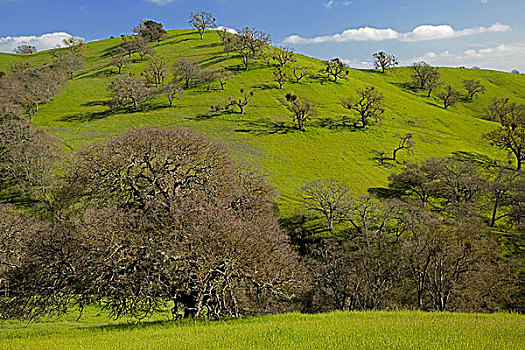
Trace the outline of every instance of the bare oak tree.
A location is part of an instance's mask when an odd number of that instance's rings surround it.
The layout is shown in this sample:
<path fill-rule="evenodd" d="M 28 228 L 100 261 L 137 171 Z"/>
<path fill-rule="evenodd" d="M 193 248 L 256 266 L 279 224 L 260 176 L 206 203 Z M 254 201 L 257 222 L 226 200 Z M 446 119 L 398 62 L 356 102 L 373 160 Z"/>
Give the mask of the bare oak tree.
<path fill-rule="evenodd" d="M 398 65 L 398 62 L 394 55 L 388 54 L 382 51 L 373 54 L 374 60 L 374 64 L 375 68 L 380 69 L 378 68 L 382 69 L 382 73 L 384 73 L 386 69 Z"/>
<path fill-rule="evenodd" d="M 286 101 L 288 102 L 287 109 L 293 113 L 293 119 L 297 124 L 298 129 L 302 132 L 306 131 L 305 130 L 305 126 L 307 121 L 317 115 L 317 112 L 314 107 L 309 101 L 305 99 L 301 99 L 296 95 L 292 93 L 288 93 L 286 96 Z"/>
<path fill-rule="evenodd" d="M 478 80 L 468 79 L 463 80 L 463 82 L 465 88 L 470 99 L 471 100 L 473 100 L 474 96 L 479 93 L 485 93 L 486 90 L 484 85 Z"/>
<path fill-rule="evenodd" d="M 198 13 L 191 12 L 189 24 L 191 24 L 194 28 L 198 30 L 200 35 L 202 41 L 203 40 L 203 36 L 206 29 L 211 28 L 217 28 L 216 20 L 210 12 L 202 11 Z"/>
<path fill-rule="evenodd" d="M 443 101 L 444 109 L 448 109 L 448 107 L 452 107 L 455 106 L 458 101 L 457 96 L 456 98 L 457 92 L 450 84 L 445 87 L 445 91 L 441 92 L 437 97 Z"/>
<path fill-rule="evenodd" d="M 245 114 L 245 106 L 247 106 L 249 102 L 253 97 L 254 95 L 253 91 L 248 91 L 243 88 L 240 89 L 241 96 L 237 98 L 231 97 L 230 95 L 229 100 L 229 105 L 232 106 L 236 106 L 240 109 L 240 113 L 243 115 Z"/>
<path fill-rule="evenodd" d="M 359 113 L 361 120 L 363 130 L 366 130 L 370 122 L 370 119 L 380 120 L 384 111 L 384 105 L 383 103 L 384 97 L 382 93 L 378 92 L 376 86 L 370 86 L 363 89 L 357 90 L 357 95 L 353 97 L 344 98 L 341 100 L 342 104 L 346 109 L 353 110 Z"/>
<path fill-rule="evenodd" d="M 338 78 L 345 79 L 348 74 L 349 74 L 349 70 L 347 66 L 338 58 L 335 58 L 325 63 L 327 64 L 324 70 L 329 76 L 334 78 L 334 82 L 337 83 L 338 79 Z"/>

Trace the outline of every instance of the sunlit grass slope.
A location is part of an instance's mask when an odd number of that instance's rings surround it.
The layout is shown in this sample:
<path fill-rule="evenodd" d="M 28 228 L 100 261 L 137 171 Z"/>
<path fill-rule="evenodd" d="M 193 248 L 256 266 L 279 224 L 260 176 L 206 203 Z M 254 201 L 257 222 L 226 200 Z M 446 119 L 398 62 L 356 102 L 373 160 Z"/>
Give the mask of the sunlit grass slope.
<path fill-rule="evenodd" d="M 443 109 L 439 100 L 425 97 L 425 92 L 412 91 L 409 87 L 410 73 L 409 68 L 397 68 L 384 74 L 371 70 L 351 70 L 348 80 L 336 84 L 315 77 L 299 85 L 289 81 L 281 91 L 273 80 L 272 67 L 260 63 L 246 71 L 239 70 L 223 92 L 216 83 L 209 92 L 205 87 L 197 86 L 185 91 L 184 98 L 173 108 L 169 108 L 167 99 L 157 98 L 149 110 L 135 113 L 101 113 L 108 108 L 102 104 L 111 97 L 106 85 L 116 76 L 116 68 L 110 66 L 110 52 L 121 42 L 120 37 L 87 44 L 88 61 L 85 68 L 51 104 L 42 106 L 34 121 L 64 142 L 65 148 L 74 149 L 137 126 L 156 125 L 166 127 L 191 127 L 225 143 L 236 159 L 256 162 L 269 174 L 270 180 L 282 194 L 279 201 L 282 215 L 291 215 L 295 209 L 296 191 L 306 182 L 318 178 L 334 177 L 346 183 L 356 192 L 364 192 L 371 187 L 384 186 L 390 173 L 402 167 L 391 162 L 381 163 L 380 154 L 384 151 L 388 156 L 397 142 L 393 135 L 397 133 L 413 132 L 416 143 L 414 155 L 400 154 L 400 161 L 419 161 L 428 157 L 462 154 L 472 157 L 505 160 L 506 153 L 493 148 L 481 136 L 497 125 L 477 118 L 492 97 L 509 97 L 514 101 L 525 103 L 525 76 L 493 71 L 465 69 L 440 68 L 442 80 L 462 90 L 462 79 L 480 79 L 487 89 L 487 93 L 448 110 Z M 169 57 L 173 61 L 182 56 L 198 60 L 203 68 L 238 67 L 241 61 L 235 55 L 223 53 L 217 33 L 208 32 L 202 42 L 197 32 L 189 30 L 175 30 L 156 48 L 159 54 Z M 384 94 L 386 107 L 385 118 L 365 131 L 340 123 L 345 115 L 352 122 L 358 118 L 341 106 L 340 99 L 367 85 L 375 85 Z M 288 91 L 313 102 L 319 113 L 303 134 L 295 129 L 290 115 L 281 101 Z M 215 114 L 210 111 L 210 106 L 227 100 L 228 96 L 238 94 L 241 87 L 254 90 L 256 96 L 246 108 L 246 114 Z M 32 56 L 0 55 L 0 70 L 6 70 L 14 60 L 31 61 L 38 65 L 50 60 L 48 53 L 42 52 Z M 323 67 L 323 63 L 316 59 L 300 56 L 297 63 L 314 67 L 315 72 Z M 134 56 L 132 68 L 123 70 L 139 74 L 148 63 Z"/>
<path fill-rule="evenodd" d="M 433 349 L 523 349 L 525 345 L 525 318 L 519 315 L 501 314 L 490 315 L 410 312 L 361 312 L 312 315 L 288 314 L 254 318 L 208 322 L 202 320 L 173 322 L 157 320 L 136 325 L 122 322 L 110 322 L 92 311 L 77 324 L 74 320 L 75 315 L 70 315 L 67 319 L 55 320 L 37 324 L 24 324 L 16 322 L 0 323 L 0 348 L 5 349 L 191 349 Z"/>

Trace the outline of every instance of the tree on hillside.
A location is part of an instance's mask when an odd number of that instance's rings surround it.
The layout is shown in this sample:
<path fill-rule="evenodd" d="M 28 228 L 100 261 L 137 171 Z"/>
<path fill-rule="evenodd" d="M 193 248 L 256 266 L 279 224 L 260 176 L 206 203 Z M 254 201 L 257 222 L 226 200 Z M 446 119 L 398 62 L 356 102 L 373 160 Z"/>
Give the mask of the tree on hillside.
<path fill-rule="evenodd" d="M 165 75 L 167 71 L 167 65 L 169 64 L 169 60 L 163 56 L 157 55 L 152 58 L 145 69 L 144 74 L 147 84 L 151 86 L 159 87 L 164 83 Z"/>
<path fill-rule="evenodd" d="M 285 81 L 288 77 L 288 75 L 287 71 L 280 66 L 273 70 L 274 80 L 278 83 L 281 90 L 283 90 Z"/>
<path fill-rule="evenodd" d="M 386 69 L 398 65 L 398 62 L 394 55 L 388 54 L 382 51 L 373 54 L 374 60 L 374 64 L 375 68 L 379 69 L 380 68 L 382 69 L 382 73 L 384 73 Z"/>
<path fill-rule="evenodd" d="M 218 28 L 215 22 L 216 20 L 210 12 L 202 11 L 198 13 L 191 12 L 189 24 L 196 28 L 200 34 L 201 40 L 203 40 L 203 36 L 206 29 L 211 28 Z"/>
<path fill-rule="evenodd" d="M 147 38 L 140 36 L 136 35 L 133 39 L 131 43 L 131 47 L 133 48 L 133 52 L 136 52 L 139 56 L 141 61 L 143 61 L 146 56 L 153 56 L 155 52 L 155 50 L 149 45 L 149 41 Z"/>
<path fill-rule="evenodd" d="M 229 55 L 231 51 L 235 51 L 235 45 L 236 39 L 235 35 L 229 32 L 225 29 L 224 29 L 217 31 L 217 33 L 223 45 L 223 51 Z"/>
<path fill-rule="evenodd" d="M 457 96 L 457 91 L 450 85 L 445 86 L 445 91 L 441 92 L 438 96 L 438 98 L 442 100 L 444 105 L 444 109 L 448 109 L 448 107 L 452 107 L 455 106 L 458 101 Z"/>
<path fill-rule="evenodd" d="M 130 73 L 120 75 L 113 80 L 108 86 L 108 88 L 114 95 L 113 99 L 109 102 L 112 108 L 124 108 L 131 105 L 136 109 L 138 109 L 148 100 L 152 97 L 151 91 L 147 86 L 144 80 Z"/>
<path fill-rule="evenodd" d="M 311 73 L 312 67 L 302 66 L 297 66 L 293 68 L 293 74 L 296 80 L 296 84 L 300 84 L 300 82 L 303 78 L 307 78 L 309 77 Z"/>
<path fill-rule="evenodd" d="M 264 48 L 271 43 L 270 35 L 262 31 L 252 28 L 246 27 L 239 31 L 239 35 L 234 35 L 230 37 L 232 40 L 232 50 L 237 52 L 241 57 L 246 71 L 252 62 L 259 57 Z"/>
<path fill-rule="evenodd" d="M 241 96 L 237 98 L 231 97 L 230 95 L 229 100 L 229 106 L 235 106 L 239 107 L 240 111 L 240 113 L 244 115 L 245 113 L 245 106 L 247 106 L 249 102 L 253 97 L 254 95 L 253 91 L 248 91 L 243 88 L 240 89 Z"/>
<path fill-rule="evenodd" d="M 427 73 L 427 79 L 425 84 L 425 88 L 428 92 L 428 93 L 427 97 L 431 98 L 432 91 L 433 91 L 442 85 L 442 83 L 440 80 L 440 75 L 439 71 L 435 68 L 427 68 L 428 72 Z"/>
<path fill-rule="evenodd" d="M 479 80 L 465 79 L 464 81 L 463 79 L 463 84 L 467 92 L 470 99 L 471 100 L 473 100 L 474 96 L 479 93 L 485 93 L 485 87 Z"/>
<path fill-rule="evenodd" d="M 50 53 L 54 59 L 53 66 L 58 69 L 62 69 L 66 72 L 70 79 L 74 79 L 74 73 L 83 68 L 86 58 L 86 47 L 83 39 L 71 37 L 63 40 L 63 45 L 66 47 L 60 47 L 50 50 Z"/>
<path fill-rule="evenodd" d="M 294 63 L 292 62 L 296 62 L 296 59 L 294 54 L 293 49 L 286 47 L 279 47 L 274 51 L 272 55 L 272 59 L 276 61 L 282 67 L 280 68 L 285 68 L 285 65 L 289 62 Z"/>
<path fill-rule="evenodd" d="M 413 72 L 412 76 L 412 80 L 415 86 L 421 89 L 427 89 L 429 79 L 433 79 L 437 82 L 436 75 L 439 79 L 439 73 L 436 68 L 432 67 L 427 63 L 423 61 L 413 63 L 410 67 Z"/>
<path fill-rule="evenodd" d="M 397 133 L 395 136 L 399 141 L 398 145 L 394 148 L 392 158 L 392 160 L 396 161 L 397 152 L 404 150 L 409 154 L 413 153 L 413 147 L 415 143 L 413 139 L 413 133 L 409 133 L 401 134 Z"/>
<path fill-rule="evenodd" d="M 375 86 L 371 86 L 357 90 L 357 95 L 354 97 L 342 98 L 341 103 L 346 109 L 353 110 L 359 113 L 361 120 L 363 130 L 366 130 L 370 122 L 370 119 L 380 120 L 384 111 L 384 106 L 383 102 L 384 98 L 383 94 L 379 92 Z"/>
<path fill-rule="evenodd" d="M 16 47 L 13 51 L 16 54 L 22 54 L 26 55 L 29 54 L 33 54 L 37 52 L 37 50 L 35 46 L 23 44 Z"/>
<path fill-rule="evenodd" d="M 175 78 L 185 82 L 185 87 L 188 88 L 190 87 L 192 81 L 199 80 L 201 73 L 201 69 L 199 64 L 197 61 L 183 57 L 180 57 L 175 63 Z"/>
<path fill-rule="evenodd" d="M 345 79 L 348 74 L 349 74 L 349 70 L 347 66 L 338 58 L 335 58 L 331 60 L 326 62 L 326 66 L 324 70 L 328 75 L 329 77 L 333 77 L 334 78 L 334 82 L 337 83 L 338 79 L 338 78 Z"/>
<path fill-rule="evenodd" d="M 500 148 L 508 151 L 510 155 L 515 156 L 517 163 L 517 170 L 522 170 L 522 164 L 525 160 L 525 104 L 511 103 L 508 98 L 494 98 L 491 105 L 487 109 L 487 119 L 498 121 L 501 125 L 495 130 L 483 136 L 493 144 Z"/>
<path fill-rule="evenodd" d="M 168 82 L 170 83 L 164 84 L 161 88 L 161 92 L 167 97 L 169 101 L 170 107 L 173 107 L 173 102 L 175 99 L 179 99 L 181 98 L 183 94 L 183 89 L 175 79 Z"/>
<path fill-rule="evenodd" d="M 329 231 L 333 232 L 335 224 L 342 222 L 350 205 L 351 199 L 349 192 L 349 188 L 343 184 L 332 178 L 325 180 L 320 180 L 320 179 L 307 183 L 301 188 L 300 195 L 304 203 L 307 210 L 314 213 L 322 215 L 326 222 L 326 226 Z"/>
<path fill-rule="evenodd" d="M 225 86 L 233 76 L 233 73 L 228 69 L 224 68 L 218 70 L 214 73 L 216 78 L 219 82 L 221 86 L 221 90 L 225 90 Z"/>
<path fill-rule="evenodd" d="M 301 99 L 296 95 L 292 93 L 288 93 L 286 96 L 286 101 L 288 102 L 287 109 L 293 113 L 293 119 L 297 124 L 298 128 L 301 132 L 305 132 L 305 126 L 307 121 L 317 115 L 317 112 L 312 104 L 306 99 Z"/>
<path fill-rule="evenodd" d="M 167 33 L 162 24 L 158 22 L 151 20 L 141 20 L 138 26 L 133 28 L 133 32 L 139 36 L 146 38 L 150 42 L 157 41 L 158 46 L 161 40 L 165 37 Z"/>
<path fill-rule="evenodd" d="M 128 67 L 132 64 L 128 56 L 128 53 L 124 47 L 120 46 L 118 48 L 114 50 L 110 53 L 112 58 L 111 63 L 111 65 L 116 66 L 118 70 L 118 74 L 122 74 L 121 73 L 123 67 Z"/>

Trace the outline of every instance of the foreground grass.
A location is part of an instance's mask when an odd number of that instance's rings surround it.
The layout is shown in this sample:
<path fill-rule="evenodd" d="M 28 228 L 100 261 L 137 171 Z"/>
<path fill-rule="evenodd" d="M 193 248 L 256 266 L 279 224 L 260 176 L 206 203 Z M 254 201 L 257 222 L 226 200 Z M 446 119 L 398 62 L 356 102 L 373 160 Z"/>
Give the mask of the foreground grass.
<path fill-rule="evenodd" d="M 211 349 L 337 349 L 381 349 L 525 349 L 525 317 L 519 315 L 499 314 L 490 315 L 410 312 L 361 312 L 341 313 L 310 315 L 290 314 L 214 322 L 192 321 L 171 322 L 167 321 L 150 321 L 138 325 L 110 322 L 94 314 L 88 315 L 77 324 L 73 318 L 28 325 L 15 322 L 0 323 L 0 349 Z"/>

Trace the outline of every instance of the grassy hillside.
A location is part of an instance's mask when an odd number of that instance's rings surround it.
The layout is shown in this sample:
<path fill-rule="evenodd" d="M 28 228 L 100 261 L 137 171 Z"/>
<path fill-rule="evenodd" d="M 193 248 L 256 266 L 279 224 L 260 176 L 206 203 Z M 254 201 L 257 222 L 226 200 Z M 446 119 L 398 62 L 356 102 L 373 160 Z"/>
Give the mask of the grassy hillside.
<path fill-rule="evenodd" d="M 22 324 L 18 322 L 0 323 L 0 348 L 5 349 L 197 349 L 479 349 L 523 349 L 525 345 L 525 318 L 519 315 L 503 314 L 488 315 L 409 312 L 360 312 L 311 315 L 291 314 L 210 322 L 199 320 L 175 322 L 157 320 L 136 325 L 124 323 L 108 322 L 90 309 L 90 314 L 75 323 L 73 314 L 64 319 L 35 324 Z"/>
<path fill-rule="evenodd" d="M 379 160 L 381 152 L 390 154 L 396 142 L 395 133 L 413 132 L 416 143 L 414 156 L 400 155 L 401 160 L 419 161 L 428 157 L 458 154 L 476 158 L 506 159 L 505 153 L 492 147 L 482 139 L 482 134 L 495 128 L 497 124 L 476 118 L 493 97 L 508 97 L 520 103 L 525 103 L 525 76 L 492 71 L 463 69 L 440 68 L 442 80 L 462 90 L 462 79 L 481 80 L 488 92 L 472 101 L 464 101 L 454 108 L 444 111 L 439 100 L 426 98 L 424 93 L 408 89 L 410 74 L 409 68 L 398 68 L 382 74 L 372 70 L 351 70 L 348 80 L 335 83 L 315 78 L 298 85 L 289 81 L 282 92 L 273 80 L 272 68 L 260 63 L 247 71 L 239 70 L 223 92 L 218 83 L 209 92 L 203 87 L 193 87 L 185 92 L 184 99 L 173 108 L 169 108 L 167 99 L 160 98 L 154 101 L 150 110 L 136 113 L 102 113 L 108 108 L 102 104 L 111 97 L 106 85 L 116 76 L 116 68 L 109 66 L 110 59 L 109 52 L 122 42 L 119 37 L 87 44 L 88 61 L 85 68 L 51 104 L 42 106 L 35 119 L 36 123 L 64 142 L 65 148 L 74 149 L 136 126 L 155 125 L 166 127 L 182 126 L 197 129 L 226 144 L 236 159 L 253 161 L 261 165 L 282 195 L 279 202 L 283 215 L 291 215 L 295 209 L 296 191 L 301 185 L 316 178 L 334 177 L 346 183 L 357 192 L 364 192 L 370 187 L 384 186 L 390 173 L 402 167 L 391 163 L 382 164 Z M 204 68 L 237 67 L 241 59 L 223 53 L 217 34 L 209 31 L 202 42 L 197 32 L 189 30 L 175 30 L 156 48 L 159 53 L 174 60 L 182 56 L 198 60 Z M 349 119 L 357 121 L 357 117 L 343 108 L 340 103 L 341 97 L 349 95 L 369 84 L 375 85 L 385 95 L 386 111 L 384 120 L 365 131 L 342 125 L 341 118 L 346 115 Z M 296 130 L 289 113 L 280 101 L 288 91 L 311 100 L 319 112 L 317 119 L 313 120 L 305 133 Z M 246 114 L 215 114 L 210 111 L 210 105 L 226 101 L 229 95 L 237 95 L 241 87 L 255 90 L 254 100 L 246 108 Z M 50 60 L 49 54 L 43 52 L 26 57 L 6 54 L 0 54 L 0 70 L 6 70 L 14 60 L 27 60 L 39 65 Z M 298 64 L 313 66 L 317 70 L 323 68 L 323 62 L 300 55 Z M 147 63 L 134 56 L 133 66 L 128 70 L 139 75 Z"/>

